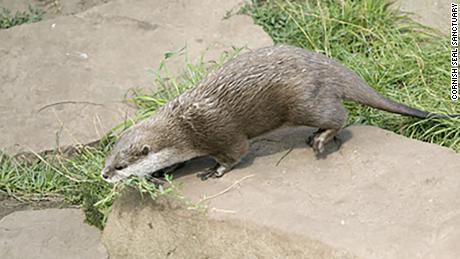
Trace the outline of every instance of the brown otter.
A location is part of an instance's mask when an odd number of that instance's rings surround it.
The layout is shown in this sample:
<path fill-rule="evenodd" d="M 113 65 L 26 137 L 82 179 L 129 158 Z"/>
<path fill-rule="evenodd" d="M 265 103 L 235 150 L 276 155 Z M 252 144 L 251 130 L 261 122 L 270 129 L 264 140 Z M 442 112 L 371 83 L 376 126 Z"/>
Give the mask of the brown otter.
<path fill-rule="evenodd" d="M 436 117 L 458 117 L 458 115 L 438 115 L 412 108 L 385 98 L 367 85 L 357 74 L 338 63 L 321 54 L 308 52 L 300 48 L 283 45 L 278 45 L 259 49 L 243 54 L 227 62 L 218 70 L 210 74 L 196 85 L 158 109 L 153 116 L 135 125 L 122 134 L 107 159 L 102 175 L 106 181 L 114 182 L 131 175 L 143 176 L 178 163 L 200 156 L 208 155 L 216 159 L 217 165 L 200 175 L 204 180 L 211 176 L 219 177 L 233 168 L 248 151 L 250 139 L 283 126 L 305 125 L 320 128 L 312 139 L 312 147 L 317 154 L 324 152 L 324 145 L 340 131 L 346 122 L 347 112 L 342 103 L 343 98 L 379 109 L 399 114 L 421 118 Z"/>

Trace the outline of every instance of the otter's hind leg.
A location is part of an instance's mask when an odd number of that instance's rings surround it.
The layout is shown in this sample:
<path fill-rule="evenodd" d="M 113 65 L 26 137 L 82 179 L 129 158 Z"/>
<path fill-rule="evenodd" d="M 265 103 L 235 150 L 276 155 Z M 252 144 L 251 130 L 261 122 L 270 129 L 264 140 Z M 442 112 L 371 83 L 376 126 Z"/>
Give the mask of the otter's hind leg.
<path fill-rule="evenodd" d="M 211 177 L 219 178 L 232 169 L 236 165 L 240 162 L 243 156 L 248 152 L 249 148 L 249 140 L 245 137 L 241 137 L 233 140 L 236 142 L 224 149 L 211 155 L 217 163 L 215 166 L 208 169 L 204 172 L 196 175 L 202 179 L 200 180 L 206 180 Z"/>
<path fill-rule="evenodd" d="M 315 126 L 319 128 L 314 134 L 308 141 L 312 147 L 317 156 L 322 155 L 325 150 L 325 145 L 330 141 L 336 137 L 343 127 L 346 121 L 347 116 L 347 112 L 345 108 L 341 103 L 333 108 L 325 109 L 324 112 L 321 112 L 318 120 L 311 126 Z"/>

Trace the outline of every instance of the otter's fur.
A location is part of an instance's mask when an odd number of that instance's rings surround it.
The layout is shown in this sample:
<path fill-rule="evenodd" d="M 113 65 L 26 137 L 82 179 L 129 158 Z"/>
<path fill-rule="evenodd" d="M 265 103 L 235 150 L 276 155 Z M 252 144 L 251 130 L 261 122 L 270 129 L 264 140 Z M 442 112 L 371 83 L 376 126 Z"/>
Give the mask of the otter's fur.
<path fill-rule="evenodd" d="M 346 123 L 347 112 L 342 103 L 343 98 L 379 109 L 395 113 L 422 118 L 442 116 L 412 108 L 385 98 L 367 85 L 357 74 L 338 63 L 321 54 L 308 52 L 300 48 L 283 45 L 279 45 L 260 49 L 243 54 L 227 62 L 218 70 L 210 74 L 196 85 L 162 107 L 151 117 L 128 129 L 119 139 L 108 158 L 102 174 L 107 181 L 116 181 L 132 174 L 142 176 L 198 156 L 211 155 L 219 165 L 202 175 L 203 179 L 212 176 L 219 177 L 236 165 L 248 150 L 250 139 L 283 126 L 291 126 L 302 125 L 320 128 L 312 140 L 312 147 L 318 155 L 323 152 L 325 143 L 332 139 Z"/>

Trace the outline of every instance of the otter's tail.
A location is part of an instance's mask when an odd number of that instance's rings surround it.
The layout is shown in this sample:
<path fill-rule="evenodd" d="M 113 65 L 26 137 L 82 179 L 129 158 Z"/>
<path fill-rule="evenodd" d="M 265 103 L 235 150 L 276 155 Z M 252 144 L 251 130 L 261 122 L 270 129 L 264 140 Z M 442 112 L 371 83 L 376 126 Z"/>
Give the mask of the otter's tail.
<path fill-rule="evenodd" d="M 346 99 L 365 105 L 382 110 L 403 115 L 421 118 L 460 118 L 460 114 L 448 115 L 438 114 L 424 111 L 414 108 L 408 106 L 394 101 L 387 98 L 377 92 L 372 88 L 368 86 L 365 82 L 359 79 L 358 83 L 355 82 L 354 87 L 345 89 L 343 96 Z"/>

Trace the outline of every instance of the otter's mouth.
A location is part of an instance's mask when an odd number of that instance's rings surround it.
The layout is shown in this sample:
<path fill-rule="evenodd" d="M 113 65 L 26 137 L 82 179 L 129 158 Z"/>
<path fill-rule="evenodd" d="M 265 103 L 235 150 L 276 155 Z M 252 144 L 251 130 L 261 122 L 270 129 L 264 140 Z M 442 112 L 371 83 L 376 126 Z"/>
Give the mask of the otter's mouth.
<path fill-rule="evenodd" d="M 146 178 L 148 178 L 151 180 L 157 180 L 164 181 L 161 179 L 164 179 L 166 175 L 174 173 L 177 170 L 183 167 L 186 163 L 187 162 L 180 162 L 164 168 L 153 172 L 147 175 Z M 111 183 L 115 183 L 123 179 L 128 177 L 130 175 L 124 175 L 119 171 L 115 171 L 110 174 L 110 175 L 106 173 L 105 177 L 103 176 L 104 181 Z"/>

